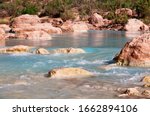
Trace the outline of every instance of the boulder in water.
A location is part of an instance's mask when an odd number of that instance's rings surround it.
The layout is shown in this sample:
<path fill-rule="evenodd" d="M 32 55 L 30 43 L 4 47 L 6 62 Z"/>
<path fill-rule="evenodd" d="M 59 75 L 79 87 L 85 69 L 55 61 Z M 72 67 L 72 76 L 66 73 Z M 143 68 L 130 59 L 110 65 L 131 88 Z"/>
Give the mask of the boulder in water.
<path fill-rule="evenodd" d="M 72 68 L 61 68 L 53 69 L 48 72 L 48 77 L 54 78 L 52 77 L 57 78 L 61 78 L 59 79 L 63 78 L 67 78 L 68 77 L 69 78 L 74 77 L 72 78 L 83 77 L 89 77 L 93 75 L 92 73 L 88 71 L 81 68 L 76 68 L 70 67 Z"/>
<path fill-rule="evenodd" d="M 58 53 L 56 54 L 75 54 L 80 53 L 84 53 L 86 52 L 82 49 L 78 48 L 59 48 L 61 49 L 51 50 L 50 53 L 54 54 Z"/>
<path fill-rule="evenodd" d="M 31 47 L 22 45 L 18 45 L 16 46 L 5 48 L 0 49 L 0 53 L 3 54 L 4 54 L 7 53 L 5 54 L 10 53 L 23 53 L 30 52 L 28 51 L 32 48 Z"/>
<path fill-rule="evenodd" d="M 114 60 L 118 65 L 129 66 L 133 66 L 146 67 L 150 67 L 150 51 L 149 53 L 150 49 L 150 33 L 146 34 L 144 34 L 140 36 L 135 38 L 129 42 L 126 43 L 124 47 L 120 52 L 114 59 Z"/>
<path fill-rule="evenodd" d="M 142 80 L 142 82 L 146 83 L 150 83 L 150 76 L 144 76 Z"/>
<path fill-rule="evenodd" d="M 49 51 L 43 48 L 39 48 L 33 53 L 38 54 L 45 55 L 49 54 Z"/>

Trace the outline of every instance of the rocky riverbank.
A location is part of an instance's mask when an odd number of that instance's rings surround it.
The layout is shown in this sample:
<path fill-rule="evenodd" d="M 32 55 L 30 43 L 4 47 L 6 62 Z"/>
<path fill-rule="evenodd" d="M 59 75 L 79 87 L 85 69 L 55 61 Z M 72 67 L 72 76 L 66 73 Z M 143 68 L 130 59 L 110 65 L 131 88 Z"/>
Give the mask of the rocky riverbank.
<path fill-rule="evenodd" d="M 82 20 L 70 20 L 64 21 L 60 18 L 39 17 L 36 15 L 27 15 L 29 14 L 19 16 L 15 18 L 11 21 L 9 25 L 7 24 L 0 24 L 0 39 L 19 39 L 38 40 L 50 40 L 52 39 L 51 34 L 59 34 L 71 32 L 75 33 L 76 32 L 84 32 L 90 30 L 111 30 L 120 31 L 120 30 L 132 32 L 142 31 L 143 32 L 148 32 L 150 31 L 150 27 L 139 20 L 134 18 L 130 18 L 126 24 L 119 24 L 115 23 L 111 20 L 106 19 L 101 16 L 101 15 L 97 13 L 93 13 L 88 19 L 84 21 Z"/>

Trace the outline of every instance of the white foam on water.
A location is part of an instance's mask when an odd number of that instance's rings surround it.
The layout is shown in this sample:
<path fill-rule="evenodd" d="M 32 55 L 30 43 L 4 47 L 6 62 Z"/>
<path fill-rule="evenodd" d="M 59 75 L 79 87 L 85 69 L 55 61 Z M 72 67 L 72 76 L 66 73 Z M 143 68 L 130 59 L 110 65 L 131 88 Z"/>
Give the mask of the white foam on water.
<path fill-rule="evenodd" d="M 12 56 L 28 56 L 33 54 L 31 53 L 15 53 L 11 54 L 8 55 Z"/>
<path fill-rule="evenodd" d="M 79 61 L 75 64 L 84 65 L 90 64 L 88 65 L 93 64 L 103 64 L 107 61 L 105 60 L 101 60 L 89 61 L 85 60 L 81 60 Z"/>

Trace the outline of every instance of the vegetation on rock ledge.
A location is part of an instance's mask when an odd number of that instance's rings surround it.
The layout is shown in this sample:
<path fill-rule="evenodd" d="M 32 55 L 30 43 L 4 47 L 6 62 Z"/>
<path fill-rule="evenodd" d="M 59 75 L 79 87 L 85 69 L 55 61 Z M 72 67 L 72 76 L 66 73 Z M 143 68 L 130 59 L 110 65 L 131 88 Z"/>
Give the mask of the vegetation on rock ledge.
<path fill-rule="evenodd" d="M 115 23 L 121 23 L 123 24 L 127 22 L 128 16 L 124 15 L 118 16 L 119 15 L 115 15 L 115 10 L 121 8 L 129 8 L 135 11 L 137 15 L 136 14 L 135 18 L 142 19 L 145 23 L 149 24 L 150 22 L 149 20 L 150 16 L 150 0 L 0 0 L 0 11 L 4 10 L 7 11 L 8 15 L 11 16 L 15 17 L 22 14 L 34 14 L 42 16 L 46 16 L 55 17 L 55 18 L 60 17 L 65 20 L 72 19 L 76 18 L 75 17 L 75 14 L 79 14 L 82 17 L 87 16 L 94 12 L 97 12 L 106 17 L 109 19 L 113 19 Z M 0 14 L 1 16 L 1 12 Z M 107 12 L 107 16 L 106 14 Z"/>

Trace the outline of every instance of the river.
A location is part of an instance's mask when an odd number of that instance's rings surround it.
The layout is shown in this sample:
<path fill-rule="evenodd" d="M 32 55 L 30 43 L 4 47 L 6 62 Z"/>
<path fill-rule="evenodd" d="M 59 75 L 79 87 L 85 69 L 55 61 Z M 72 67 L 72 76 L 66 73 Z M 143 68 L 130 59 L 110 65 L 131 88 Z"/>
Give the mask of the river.
<path fill-rule="evenodd" d="M 80 48 L 84 49 L 87 52 L 83 54 L 61 55 L 63 54 L 45 55 L 23 54 L 0 55 L 0 99 L 8 99 L 32 99 L 36 98 L 45 99 L 72 99 L 70 98 L 79 99 L 84 99 L 82 98 L 91 99 L 98 99 L 105 98 L 103 99 L 112 98 L 118 98 L 116 89 L 126 87 L 137 85 L 138 86 L 141 78 L 145 75 L 149 74 L 150 68 L 127 67 L 115 66 L 107 67 L 108 63 L 110 65 L 114 56 L 119 52 L 126 42 L 139 35 L 139 33 L 130 33 L 118 31 L 88 31 L 90 32 L 76 33 L 67 33 L 59 35 L 52 35 L 53 40 L 46 41 L 16 40 L 14 39 L 10 40 L 6 40 L 4 44 L 0 47 L 7 46 L 20 45 L 20 44 L 32 46 L 37 47 L 43 47 L 51 50 L 51 49 L 71 47 Z M 59 67 L 80 67 L 94 73 L 94 76 L 90 78 L 85 78 L 63 79 L 48 78 L 45 76 L 48 72 L 48 71 L 54 68 L 58 68 Z"/>

